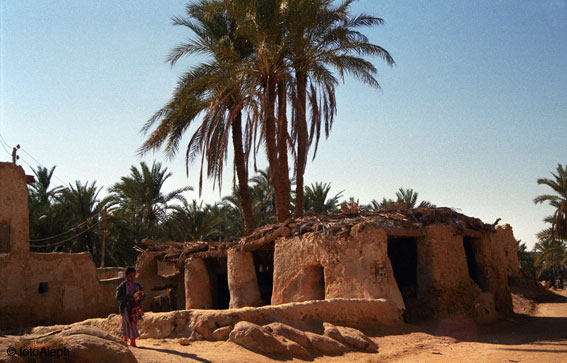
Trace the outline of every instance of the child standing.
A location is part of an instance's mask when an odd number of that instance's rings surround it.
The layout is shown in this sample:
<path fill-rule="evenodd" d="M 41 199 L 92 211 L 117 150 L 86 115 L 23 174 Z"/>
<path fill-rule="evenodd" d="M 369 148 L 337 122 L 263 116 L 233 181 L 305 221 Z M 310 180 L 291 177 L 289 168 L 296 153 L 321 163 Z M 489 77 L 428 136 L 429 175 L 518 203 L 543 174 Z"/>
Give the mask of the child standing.
<path fill-rule="evenodd" d="M 143 291 L 142 285 L 135 281 L 136 279 L 136 270 L 132 267 L 127 267 L 125 271 L 126 280 L 119 285 L 116 290 L 116 298 L 119 302 L 119 309 L 122 320 L 122 332 L 123 338 L 126 342 L 130 338 L 130 345 L 134 347 L 136 346 L 135 340 L 140 335 L 137 329 L 137 320 L 130 310 L 134 299 L 134 295 L 139 291 Z"/>

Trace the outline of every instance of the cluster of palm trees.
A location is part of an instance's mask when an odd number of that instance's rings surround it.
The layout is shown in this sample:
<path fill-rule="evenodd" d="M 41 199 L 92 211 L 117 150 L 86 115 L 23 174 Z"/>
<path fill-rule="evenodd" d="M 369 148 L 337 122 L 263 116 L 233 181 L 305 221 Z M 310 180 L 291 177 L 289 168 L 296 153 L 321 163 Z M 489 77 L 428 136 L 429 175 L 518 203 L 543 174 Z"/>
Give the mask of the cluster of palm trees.
<path fill-rule="evenodd" d="M 547 186 L 552 189 L 552 194 L 544 194 L 539 196 L 534 199 L 535 204 L 547 203 L 554 208 L 554 214 L 543 219 L 549 227 L 541 231 L 537 236 L 538 240 L 532 253 L 527 253 L 524 246 L 519 243 L 520 260 L 521 265 L 524 265 L 526 273 L 541 280 L 549 281 L 554 285 L 557 279 L 567 279 L 567 165 L 563 166 L 559 163 L 555 172 L 551 173 L 553 178 L 541 178 L 537 180 L 538 184 Z"/>
<path fill-rule="evenodd" d="M 102 238 L 106 241 L 105 256 L 108 265 L 121 266 L 133 263 L 136 257 L 133 248 L 140 245 L 141 238 L 160 238 L 163 234 L 163 225 L 169 220 L 173 206 L 172 202 L 187 203 L 182 193 L 192 189 L 187 187 L 164 194 L 162 189 L 164 182 L 172 175 L 159 163 L 155 163 L 150 167 L 142 161 L 140 168 L 132 167 L 129 176 L 124 177 L 108 190 L 108 195 L 104 198 L 99 198 L 102 188 L 97 187 L 96 182 L 82 184 L 79 180 L 67 187 L 59 186 L 53 187 L 52 180 L 55 167 L 48 169 L 41 166 L 34 170 L 35 181 L 29 188 L 30 238 L 30 246 L 32 250 L 42 252 L 89 252 L 98 266 L 103 255 Z"/>
<path fill-rule="evenodd" d="M 100 197 L 102 190 L 93 182 L 82 183 L 78 181 L 65 187 L 53 185 L 52 180 L 55 168 L 48 169 L 41 166 L 34 170 L 35 181 L 29 188 L 30 247 L 33 252 L 90 252 L 96 265 L 101 265 L 104 251 L 105 266 L 122 266 L 133 264 L 143 246 L 140 240 L 147 238 L 158 241 L 192 241 L 196 240 L 216 242 L 237 240 L 245 235 L 242 206 L 237 187 L 220 201 L 212 204 L 204 204 L 194 199 L 190 201 L 184 196 L 192 187 L 180 188 L 165 194 L 164 183 L 173 175 L 157 161 L 150 166 L 142 162 L 137 166 L 131 166 L 129 174 L 107 189 L 105 197 Z M 276 222 L 275 191 L 266 169 L 262 170 L 247 183 L 250 192 L 254 224 L 260 226 Z M 304 187 L 303 211 L 307 213 L 327 214 L 337 212 L 343 192 L 331 195 L 331 183 L 316 182 Z M 418 194 L 411 189 L 399 189 L 397 197 L 404 195 L 414 204 Z M 381 205 L 374 202 L 360 207 L 366 210 L 378 210 L 391 208 L 390 204 Z M 397 205 L 403 207 L 400 198 Z"/>
<path fill-rule="evenodd" d="M 172 66 L 186 55 L 200 55 L 207 60 L 194 66 L 181 77 L 170 101 L 150 118 L 142 129 L 148 136 L 140 149 L 141 153 L 162 148 L 170 158 L 177 153 L 184 135 L 193 124 L 195 128 L 186 148 L 187 171 L 192 161 L 199 158 L 201 165 L 199 191 L 203 183 L 203 173 L 220 185 L 230 143 L 234 154 L 233 167 L 238 181 L 236 198 L 243 212 L 243 232 L 249 235 L 256 227 L 253 203 L 253 192 L 248 185 L 249 161 L 253 158 L 256 171 L 256 154 L 264 145 L 269 167 L 265 176 L 273 187 L 276 220 L 281 223 L 292 216 L 301 217 L 304 209 L 293 207 L 304 205 L 304 175 L 310 147 L 314 146 L 314 158 L 321 134 L 329 135 L 336 112 L 335 88 L 348 74 L 375 88 L 379 88 L 374 65 L 363 57 L 376 56 L 393 66 L 394 60 L 385 49 L 370 42 L 358 29 L 383 24 L 382 19 L 365 14 L 351 15 L 352 0 L 346 0 L 337 5 L 331 0 L 199 0 L 186 6 L 186 16 L 173 18 L 174 25 L 187 27 L 194 37 L 172 50 L 168 59 Z M 293 179 L 296 191 L 292 192 Z"/>

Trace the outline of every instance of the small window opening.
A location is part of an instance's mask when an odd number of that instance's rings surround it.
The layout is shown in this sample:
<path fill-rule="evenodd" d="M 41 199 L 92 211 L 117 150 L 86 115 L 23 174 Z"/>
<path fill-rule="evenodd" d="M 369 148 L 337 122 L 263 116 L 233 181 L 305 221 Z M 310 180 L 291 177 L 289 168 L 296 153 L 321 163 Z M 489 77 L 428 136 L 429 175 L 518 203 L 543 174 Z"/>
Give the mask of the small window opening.
<path fill-rule="evenodd" d="M 48 291 L 48 282 L 40 282 L 39 285 L 38 290 L 39 294 L 46 294 Z"/>
<path fill-rule="evenodd" d="M 305 285 L 304 294 L 307 300 L 325 300 L 325 285 L 324 270 L 323 266 L 319 265 L 315 265 L 306 267 L 304 271 Z"/>

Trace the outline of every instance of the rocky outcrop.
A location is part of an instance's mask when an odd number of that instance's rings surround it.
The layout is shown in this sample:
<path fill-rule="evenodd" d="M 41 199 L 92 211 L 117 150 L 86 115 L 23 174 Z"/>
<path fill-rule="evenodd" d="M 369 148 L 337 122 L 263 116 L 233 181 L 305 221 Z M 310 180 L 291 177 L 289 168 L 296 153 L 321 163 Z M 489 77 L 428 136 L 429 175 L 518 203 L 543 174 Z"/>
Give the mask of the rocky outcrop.
<path fill-rule="evenodd" d="M 372 300 L 359 300 L 334 299 L 325 301 L 312 301 L 254 308 L 247 308 L 223 310 L 185 310 L 162 313 L 147 312 L 137 326 L 143 338 L 177 338 L 180 344 L 188 344 L 196 340 L 222 341 L 227 339 L 262 354 L 281 354 L 291 357 L 306 359 L 319 355 L 335 355 L 354 350 L 358 351 L 375 352 L 376 348 L 372 341 L 360 331 L 351 327 L 369 327 L 379 324 L 391 325 L 400 324 L 401 311 L 392 303 L 382 299 Z M 78 334 L 85 332 L 103 339 L 107 336 L 120 336 L 121 318 L 116 314 L 112 314 L 107 318 L 91 319 L 68 326 L 35 327 L 31 332 L 36 335 L 53 334 L 54 331 L 72 328 Z M 119 338 L 110 338 L 113 342 L 122 344 Z M 329 329 L 333 330 L 335 334 L 329 334 Z M 96 332 L 105 331 L 103 336 Z M 325 331 L 323 335 L 319 333 Z"/>
<path fill-rule="evenodd" d="M 282 354 L 303 359 L 310 359 L 314 356 L 325 355 L 340 355 L 350 351 L 362 351 L 372 353 L 377 352 L 378 348 L 374 342 L 359 330 L 346 327 L 337 327 L 324 322 L 326 332 L 332 327 L 337 334 L 332 337 L 311 332 L 304 332 L 282 323 L 274 323 L 263 326 L 244 321 L 236 323 L 230 335 L 229 340 L 250 350 L 264 354 Z"/>
<path fill-rule="evenodd" d="M 0 338 L 0 349 L 4 354 L 11 347 L 15 348 L 16 355 L 11 357 L 6 354 L 0 355 L 0 362 L 28 362 L 31 354 L 38 356 L 43 353 L 43 359 L 47 359 L 47 354 L 51 354 L 52 361 L 83 362 L 135 363 L 137 361 L 125 342 L 108 332 L 91 327 L 75 324 L 41 334 L 36 330 L 31 334 L 19 336 L 8 336 Z M 21 352 L 24 357 L 19 357 Z"/>

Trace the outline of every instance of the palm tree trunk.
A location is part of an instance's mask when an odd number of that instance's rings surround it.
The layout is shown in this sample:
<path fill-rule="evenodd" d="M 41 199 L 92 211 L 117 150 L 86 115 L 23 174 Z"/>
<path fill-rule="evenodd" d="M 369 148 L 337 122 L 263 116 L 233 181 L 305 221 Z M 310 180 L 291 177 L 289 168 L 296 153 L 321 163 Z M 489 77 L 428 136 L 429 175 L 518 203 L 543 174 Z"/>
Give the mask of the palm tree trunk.
<path fill-rule="evenodd" d="M 286 220 L 290 217 L 291 189 L 289 174 L 289 168 L 287 151 L 288 139 L 287 120 L 286 107 L 287 103 L 285 82 L 281 81 L 278 84 L 278 103 L 277 136 L 278 160 L 280 192 L 279 214 L 281 218 L 277 219 L 280 223 Z"/>
<path fill-rule="evenodd" d="M 242 114 L 241 109 L 238 109 L 236 116 L 232 120 L 232 135 L 234 151 L 234 162 L 238 179 L 239 187 L 239 193 L 240 201 L 243 213 L 244 227 L 245 235 L 249 235 L 256 229 L 248 181 L 248 175 L 242 141 L 242 127 L 241 123 L 242 119 Z"/>
<path fill-rule="evenodd" d="M 296 190 L 295 213 L 295 218 L 301 218 L 303 215 L 304 191 L 304 174 L 307 160 L 308 140 L 308 134 L 306 118 L 306 94 L 307 78 L 306 73 L 296 70 L 297 88 L 297 95 L 298 99 L 296 103 L 296 113 L 297 142 L 296 173 Z"/>
<path fill-rule="evenodd" d="M 276 213 L 276 220 L 279 222 L 283 222 L 280 209 L 281 197 L 278 161 L 278 151 L 276 141 L 276 127 L 274 111 L 275 111 L 276 91 L 276 84 L 274 78 L 270 76 L 267 76 L 264 91 L 264 129 L 265 133 L 267 154 L 269 165 L 270 178 L 274 188 L 274 194 Z"/>

